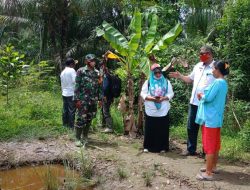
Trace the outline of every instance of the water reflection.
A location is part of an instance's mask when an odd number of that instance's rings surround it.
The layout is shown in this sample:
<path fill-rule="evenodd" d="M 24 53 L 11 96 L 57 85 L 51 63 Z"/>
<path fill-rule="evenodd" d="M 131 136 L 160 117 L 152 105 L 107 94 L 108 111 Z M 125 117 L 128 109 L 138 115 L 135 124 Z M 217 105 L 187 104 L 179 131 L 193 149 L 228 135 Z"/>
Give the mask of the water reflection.
<path fill-rule="evenodd" d="M 79 187 L 80 176 L 76 171 L 67 169 L 61 165 L 44 165 L 40 166 L 31 166 L 18 168 L 5 171 L 0 171 L 0 190 L 35 190 L 56 189 L 65 189 L 82 190 L 84 189 Z"/>

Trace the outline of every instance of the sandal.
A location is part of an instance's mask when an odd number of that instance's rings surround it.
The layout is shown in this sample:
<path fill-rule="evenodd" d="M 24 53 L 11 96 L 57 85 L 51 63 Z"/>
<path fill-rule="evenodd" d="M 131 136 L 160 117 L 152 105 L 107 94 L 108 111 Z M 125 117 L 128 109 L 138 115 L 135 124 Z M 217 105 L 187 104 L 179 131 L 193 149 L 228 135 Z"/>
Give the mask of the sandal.
<path fill-rule="evenodd" d="M 198 173 L 196 177 L 197 180 L 202 181 L 213 181 L 214 179 L 212 175 L 210 176 L 205 173 Z"/>
<path fill-rule="evenodd" d="M 217 174 L 219 174 L 219 170 L 218 169 L 214 169 L 213 168 L 212 173 Z M 204 167 L 202 168 L 200 168 L 200 172 L 206 172 L 206 168 Z"/>

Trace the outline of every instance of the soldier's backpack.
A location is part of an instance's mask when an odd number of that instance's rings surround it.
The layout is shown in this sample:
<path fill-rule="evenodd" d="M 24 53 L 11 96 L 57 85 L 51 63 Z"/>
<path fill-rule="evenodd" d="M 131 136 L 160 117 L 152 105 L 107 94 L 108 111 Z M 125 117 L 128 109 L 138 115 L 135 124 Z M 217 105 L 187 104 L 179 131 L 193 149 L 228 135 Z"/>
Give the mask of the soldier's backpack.
<path fill-rule="evenodd" d="M 119 75 L 116 75 L 110 74 L 111 84 L 111 93 L 112 97 L 116 98 L 120 96 L 121 92 L 121 79 L 117 76 Z"/>

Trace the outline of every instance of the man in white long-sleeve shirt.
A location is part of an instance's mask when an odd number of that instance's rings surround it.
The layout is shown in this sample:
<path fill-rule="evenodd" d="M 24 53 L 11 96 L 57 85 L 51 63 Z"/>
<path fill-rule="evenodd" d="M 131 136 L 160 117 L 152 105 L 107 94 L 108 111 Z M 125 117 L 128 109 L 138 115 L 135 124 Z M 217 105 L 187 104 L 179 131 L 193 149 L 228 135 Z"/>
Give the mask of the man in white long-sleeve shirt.
<path fill-rule="evenodd" d="M 183 151 L 182 155 L 184 156 L 193 155 L 197 155 L 196 148 L 197 150 L 197 140 L 199 128 L 199 125 L 195 123 L 195 120 L 197 112 L 199 101 L 197 97 L 198 92 L 199 93 L 204 93 L 204 89 L 210 85 L 211 84 L 212 84 L 215 79 L 213 76 L 212 71 L 214 61 L 213 56 L 213 51 L 211 47 L 206 45 L 205 45 L 201 47 L 200 52 L 200 62 L 195 65 L 191 74 L 187 75 L 183 75 L 177 71 L 178 72 L 172 72 L 168 75 L 171 77 L 179 79 L 183 81 L 188 84 L 193 84 L 192 94 L 190 99 L 190 103 L 189 107 L 188 116 L 187 133 L 188 137 L 187 142 L 187 150 Z"/>
<path fill-rule="evenodd" d="M 75 103 L 73 98 L 74 96 L 74 89 L 75 83 L 76 71 L 74 70 L 75 64 L 78 62 L 71 58 L 67 58 L 66 62 L 65 63 L 65 68 L 62 72 L 60 76 L 61 80 L 62 95 L 63 101 L 63 112 L 62 117 L 63 125 L 64 127 L 68 127 L 72 129 L 74 128 L 75 112 L 76 108 L 75 107 Z"/>

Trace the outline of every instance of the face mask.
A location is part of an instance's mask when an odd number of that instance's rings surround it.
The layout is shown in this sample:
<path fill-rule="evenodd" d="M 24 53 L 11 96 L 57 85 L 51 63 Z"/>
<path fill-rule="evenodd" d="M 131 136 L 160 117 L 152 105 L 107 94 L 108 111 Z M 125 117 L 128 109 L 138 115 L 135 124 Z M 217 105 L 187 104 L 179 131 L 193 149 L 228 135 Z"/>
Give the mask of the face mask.
<path fill-rule="evenodd" d="M 206 62 L 209 58 L 209 54 L 203 54 L 201 55 L 200 56 L 200 61 L 202 62 Z"/>

